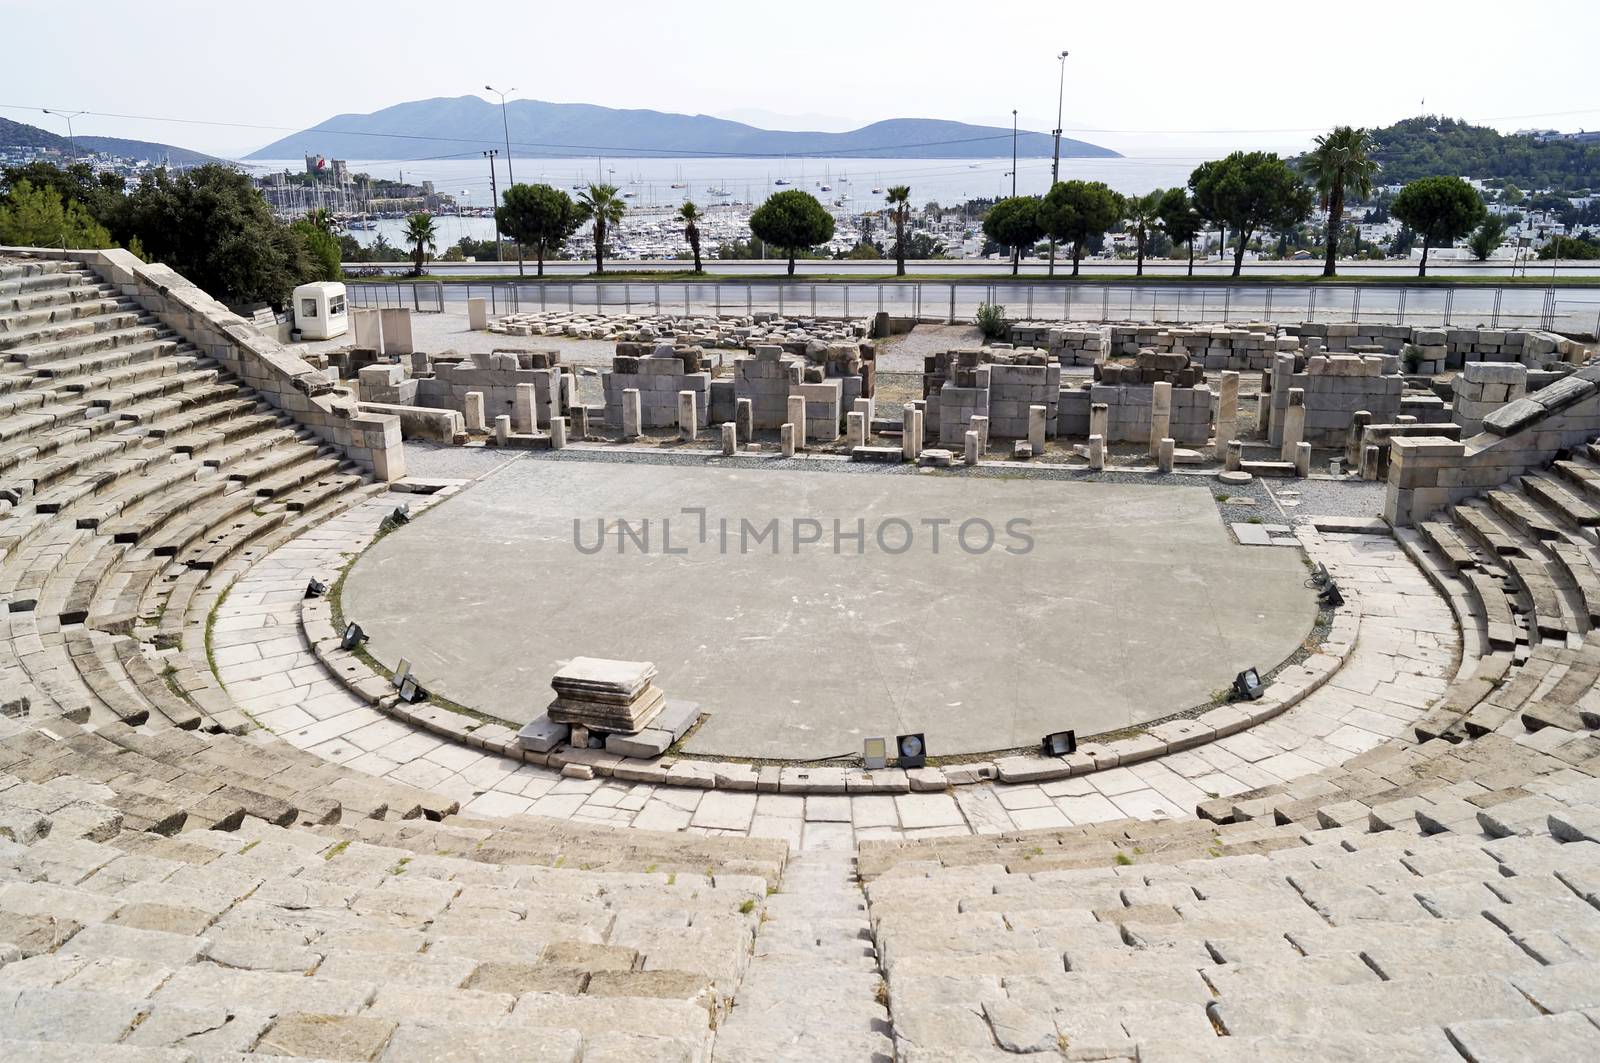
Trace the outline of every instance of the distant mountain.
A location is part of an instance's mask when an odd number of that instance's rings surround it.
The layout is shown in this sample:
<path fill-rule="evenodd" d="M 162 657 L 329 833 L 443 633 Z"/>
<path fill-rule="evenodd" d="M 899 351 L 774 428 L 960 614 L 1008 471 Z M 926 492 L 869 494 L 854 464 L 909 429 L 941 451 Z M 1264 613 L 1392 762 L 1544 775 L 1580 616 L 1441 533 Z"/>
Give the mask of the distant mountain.
<path fill-rule="evenodd" d="M 75 139 L 79 150 L 156 163 L 168 162 L 173 165 L 188 166 L 220 161 L 212 156 L 166 144 L 110 137 L 79 135 Z M 0 148 L 17 147 L 48 149 L 70 152 L 73 144 L 66 138 L 35 126 L 0 118 Z"/>
<path fill-rule="evenodd" d="M 707 116 L 517 99 L 506 106 L 512 150 L 517 156 L 546 157 L 800 156 L 878 158 L 980 158 L 1009 156 L 1012 149 L 1012 129 L 930 119 L 892 119 L 843 133 L 778 131 Z M 357 160 L 412 160 L 505 147 L 500 105 L 472 96 L 405 102 L 368 114 L 344 114 L 274 142 L 249 155 L 247 159 L 294 159 L 309 154 Z M 1017 136 L 1018 155 L 1033 158 L 1052 155 L 1053 141 L 1050 135 L 1026 130 Z M 1117 152 L 1081 141 L 1062 139 L 1063 157 L 1119 157 Z"/>

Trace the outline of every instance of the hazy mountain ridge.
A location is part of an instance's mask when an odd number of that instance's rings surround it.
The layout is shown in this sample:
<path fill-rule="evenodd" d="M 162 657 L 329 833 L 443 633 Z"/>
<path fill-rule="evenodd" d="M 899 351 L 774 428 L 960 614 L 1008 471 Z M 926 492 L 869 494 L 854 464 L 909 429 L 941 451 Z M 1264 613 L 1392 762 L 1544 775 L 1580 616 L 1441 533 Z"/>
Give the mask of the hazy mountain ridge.
<path fill-rule="evenodd" d="M 155 163 L 166 161 L 179 166 L 197 165 L 220 160 L 210 155 L 167 144 L 104 136 L 80 135 L 75 138 L 78 149 L 127 158 L 140 159 Z M 67 138 L 36 126 L 0 118 L 0 147 L 22 147 L 54 149 L 70 153 L 73 144 Z"/>
<path fill-rule="evenodd" d="M 1009 156 L 1012 146 L 1011 129 L 934 119 L 903 118 L 881 121 L 844 133 L 769 130 L 710 116 L 516 99 L 506 107 L 513 154 L 530 157 L 669 157 L 674 155 L 867 157 L 890 158 L 981 158 Z M 500 105 L 469 96 L 412 101 L 367 114 L 342 114 L 274 142 L 247 156 L 251 159 L 293 159 L 310 153 L 339 158 L 412 160 L 450 156 L 467 157 L 476 150 L 505 147 Z M 1054 141 L 1045 133 L 1021 132 L 1017 139 L 1018 155 L 1033 158 L 1051 156 Z M 1062 138 L 1063 157 L 1119 157 L 1115 151 L 1081 141 Z"/>

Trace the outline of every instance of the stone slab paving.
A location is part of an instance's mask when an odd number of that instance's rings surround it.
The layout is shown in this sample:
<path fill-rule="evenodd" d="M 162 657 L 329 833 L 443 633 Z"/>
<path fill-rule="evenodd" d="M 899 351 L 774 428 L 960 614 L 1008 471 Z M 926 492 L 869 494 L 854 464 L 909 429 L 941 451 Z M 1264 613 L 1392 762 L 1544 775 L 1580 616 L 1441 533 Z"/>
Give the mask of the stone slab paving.
<path fill-rule="evenodd" d="M 1326 564 L 1348 596 L 1359 595 L 1364 613 L 1357 645 L 1342 669 L 1295 707 L 1262 726 L 1194 749 L 1091 775 L 1038 784 L 976 784 L 941 792 L 892 795 L 827 795 L 759 794 L 563 778 L 556 772 L 448 742 L 381 715 L 325 676 L 303 642 L 296 619 L 307 579 L 332 577 L 346 557 L 369 539 L 399 495 L 379 495 L 266 556 L 240 579 L 218 611 L 213 643 L 222 680 L 247 712 L 266 730 L 335 762 L 453 796 L 472 814 L 523 814 L 657 830 L 784 839 L 800 849 L 849 850 L 862 840 L 980 834 L 1091 823 L 1132 816 L 1146 818 L 1191 816 L 1198 802 L 1288 780 L 1336 763 L 1404 733 L 1456 671 L 1460 641 L 1449 609 L 1392 539 L 1383 536 L 1322 534 L 1303 524 L 1297 532 L 1310 557 Z"/>

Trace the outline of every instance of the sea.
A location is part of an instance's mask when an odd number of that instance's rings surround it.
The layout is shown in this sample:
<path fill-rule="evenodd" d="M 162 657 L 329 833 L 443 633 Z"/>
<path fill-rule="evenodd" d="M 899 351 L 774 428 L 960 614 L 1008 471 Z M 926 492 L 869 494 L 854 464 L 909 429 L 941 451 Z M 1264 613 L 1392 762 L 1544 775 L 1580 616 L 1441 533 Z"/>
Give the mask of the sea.
<path fill-rule="evenodd" d="M 898 184 L 909 185 L 914 206 L 935 202 L 948 207 L 976 199 L 1043 193 L 1050 185 L 1051 159 L 1019 159 L 1014 187 L 1010 156 L 994 159 L 740 158 L 537 158 L 496 160 L 496 180 L 501 190 L 512 180 L 549 184 L 573 194 L 593 183 L 613 183 L 627 195 L 631 210 L 643 215 L 674 210 L 684 201 L 745 212 L 775 191 L 793 188 L 808 191 L 840 214 L 862 214 L 883 206 L 883 190 Z M 413 183 L 431 181 L 438 192 L 454 197 L 463 208 L 487 208 L 493 203 L 488 159 L 411 160 L 349 160 L 350 171 Z M 1192 170 L 1209 155 L 1111 158 L 1062 158 L 1059 179 L 1101 181 L 1125 195 L 1185 184 Z M 436 217 L 440 248 L 465 237 L 493 239 L 493 219 L 468 215 Z M 364 245 L 382 233 L 391 244 L 401 244 L 402 219 L 377 219 L 375 229 L 351 232 Z M 304 171 L 304 159 L 244 163 L 253 173 Z"/>

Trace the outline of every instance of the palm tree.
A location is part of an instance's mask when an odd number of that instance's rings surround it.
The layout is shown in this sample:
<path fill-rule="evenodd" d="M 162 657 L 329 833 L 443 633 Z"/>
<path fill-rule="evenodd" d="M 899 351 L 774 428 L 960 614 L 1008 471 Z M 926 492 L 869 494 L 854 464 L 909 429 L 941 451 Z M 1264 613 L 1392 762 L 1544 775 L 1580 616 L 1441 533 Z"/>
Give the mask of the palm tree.
<path fill-rule="evenodd" d="M 1165 193 L 1162 189 L 1157 189 L 1141 196 L 1126 197 L 1124 216 L 1130 231 L 1135 235 L 1137 256 L 1136 276 L 1142 276 L 1144 257 L 1149 234 L 1161 226 L 1161 209 Z"/>
<path fill-rule="evenodd" d="M 676 217 L 685 224 L 685 237 L 691 248 L 694 260 L 694 273 L 702 273 L 700 234 L 697 223 L 702 216 L 697 207 L 692 201 L 687 201 L 680 206 Z"/>
<path fill-rule="evenodd" d="M 897 276 L 905 276 L 905 227 L 909 214 L 909 203 L 910 187 L 905 185 L 891 186 L 886 192 L 886 201 L 893 209 L 892 215 L 896 230 L 896 240 L 895 251 Z"/>
<path fill-rule="evenodd" d="M 592 220 L 597 268 L 596 273 L 603 273 L 605 241 L 608 230 L 613 226 L 619 224 L 625 215 L 626 205 L 616 186 L 605 184 L 592 184 L 584 191 L 580 192 L 577 200 L 579 222 Z"/>
<path fill-rule="evenodd" d="M 415 276 L 422 276 L 425 259 L 428 252 L 436 251 L 436 229 L 432 216 L 424 211 L 407 217 L 404 233 L 406 242 L 412 246 L 412 256 Z"/>
<path fill-rule="evenodd" d="M 319 207 L 308 212 L 306 218 L 313 226 L 331 235 L 334 231 L 334 222 L 328 209 Z"/>
<path fill-rule="evenodd" d="M 1372 141 L 1369 130 L 1338 125 L 1332 132 L 1317 137 L 1314 148 L 1307 158 L 1306 169 L 1328 212 L 1324 277 L 1336 276 L 1336 254 L 1346 195 L 1364 199 L 1372 194 L 1373 179 L 1381 167 L 1368 154 Z"/>

